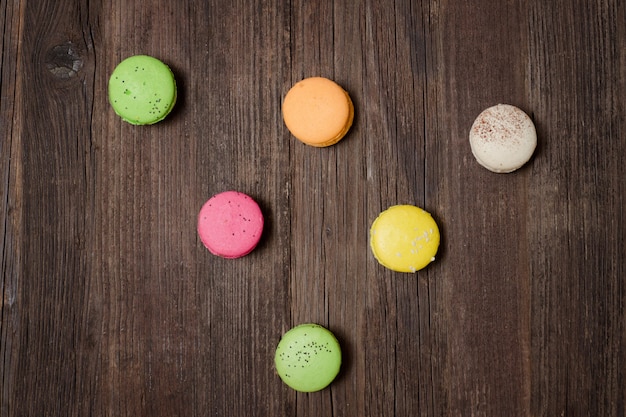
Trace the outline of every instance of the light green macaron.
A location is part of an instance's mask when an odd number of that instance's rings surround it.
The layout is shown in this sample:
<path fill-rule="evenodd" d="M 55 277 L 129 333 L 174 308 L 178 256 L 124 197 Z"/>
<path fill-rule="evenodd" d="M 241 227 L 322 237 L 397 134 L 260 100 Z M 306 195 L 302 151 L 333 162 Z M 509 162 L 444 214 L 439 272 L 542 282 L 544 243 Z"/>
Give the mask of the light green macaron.
<path fill-rule="evenodd" d="M 342 355 L 339 343 L 331 331 L 317 324 L 309 323 L 296 326 L 283 335 L 276 349 L 275 358 L 275 368 L 282 381 L 294 390 L 304 392 L 313 392 L 321 390 L 328 386 L 339 373 Z"/>
<path fill-rule="evenodd" d="M 126 122 L 136 125 L 147 125 L 156 123 L 164 119 L 171 111 L 176 101 L 177 91 L 174 75 L 168 66 L 156 58 L 145 55 L 136 55 L 125 59 L 115 68 L 109 80 L 108 88 L 109 100 L 115 112 Z"/>

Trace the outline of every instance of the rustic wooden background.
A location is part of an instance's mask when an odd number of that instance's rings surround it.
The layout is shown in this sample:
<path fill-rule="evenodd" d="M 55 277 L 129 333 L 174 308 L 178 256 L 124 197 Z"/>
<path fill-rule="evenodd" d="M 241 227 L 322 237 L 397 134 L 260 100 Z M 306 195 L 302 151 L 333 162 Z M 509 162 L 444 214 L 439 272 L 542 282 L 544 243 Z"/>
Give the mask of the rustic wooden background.
<path fill-rule="evenodd" d="M 626 416 L 626 173 L 626 4 L 620 0 L 399 0 L 293 1 L 269 0 L 0 0 L 1 65 L 0 84 L 0 244 L 2 307 L 0 315 L 0 416 Z M 357 109 L 354 127 L 342 142 L 324 150 L 296 143 L 281 121 L 281 99 L 294 82 L 315 74 L 332 78 L 349 91 Z M 173 67 L 179 86 L 179 102 L 169 119 L 153 127 L 135 127 L 121 121 L 107 104 L 107 78 L 122 58 L 138 53 L 154 55 Z M 380 211 L 394 204 L 416 204 L 430 211 L 442 227 L 443 242 L 436 262 L 417 274 L 392 273 L 378 265 L 368 249 L 368 227 Z M 286 387 L 273 371 L 273 351 L 283 331 L 302 322 L 318 322 L 335 332 L 345 352 L 342 373 L 329 389 L 302 395 Z M 227 188 L 246 192 L 258 200 L 268 220 L 262 243 L 250 256 L 236 260 L 217 259 L 204 249 L 195 232 L 195 217 L 204 200 Z M 531 162 L 513 174 L 493 174 L 478 166 L 471 154 L 466 136 L 480 110 L 501 102 L 517 105 L 532 115 L 540 143 Z"/>

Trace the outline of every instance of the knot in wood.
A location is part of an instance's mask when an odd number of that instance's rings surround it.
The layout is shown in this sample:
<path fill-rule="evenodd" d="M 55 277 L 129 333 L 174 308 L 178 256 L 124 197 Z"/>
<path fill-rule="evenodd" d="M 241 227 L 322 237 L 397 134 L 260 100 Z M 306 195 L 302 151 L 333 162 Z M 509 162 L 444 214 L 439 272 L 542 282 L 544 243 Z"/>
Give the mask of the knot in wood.
<path fill-rule="evenodd" d="M 75 76 L 83 67 L 83 61 L 77 48 L 70 40 L 64 43 L 51 48 L 46 55 L 45 63 L 48 70 L 55 76 L 61 79 L 68 79 Z"/>

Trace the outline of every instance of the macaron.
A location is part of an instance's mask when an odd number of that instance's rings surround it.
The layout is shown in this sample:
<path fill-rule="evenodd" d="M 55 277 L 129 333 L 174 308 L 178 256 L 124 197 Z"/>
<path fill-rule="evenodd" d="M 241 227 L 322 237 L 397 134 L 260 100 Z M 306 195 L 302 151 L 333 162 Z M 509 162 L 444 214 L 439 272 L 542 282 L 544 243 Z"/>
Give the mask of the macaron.
<path fill-rule="evenodd" d="M 317 147 L 325 147 L 335 144 L 346 135 L 352 124 L 354 116 L 354 107 L 349 95 L 344 89 L 332 80 L 321 77 L 312 77 L 301 80 L 292 87 L 285 96 L 282 107 L 283 118 L 286 125 L 291 134 L 305 144 Z"/>
<path fill-rule="evenodd" d="M 338 375 L 341 365 L 342 357 L 340 345 L 332 332 L 320 325 L 312 323 L 307 323 L 294 327 L 283 335 L 276 349 L 274 362 L 276 371 L 284 383 L 296 391 L 307 392 L 320 391 L 329 385 Z"/>
<path fill-rule="evenodd" d="M 177 91 L 174 75 L 168 66 L 156 58 L 145 55 L 136 55 L 125 59 L 117 65 L 110 77 L 108 87 L 109 101 L 115 112 L 126 122 L 136 125 L 148 125 L 156 123 L 164 119 L 171 111 L 176 101 Z"/>
<path fill-rule="evenodd" d="M 246 194 L 235 191 L 226 191 L 213 196 L 203 205 L 198 215 L 197 230 L 201 241 L 210 252 L 220 257 L 232 259 L 242 257 L 248 254 L 257 246 L 262 234 L 264 223 L 264 217 L 256 201 Z"/>
<path fill-rule="evenodd" d="M 530 117 L 522 110 L 514 106 L 506 104 L 499 104 L 482 111 L 474 122 L 470 130 L 469 139 L 472 152 L 478 163 L 492 172 L 501 173 L 508 173 L 516 170 L 529 161 L 535 150 L 537 143 L 536 129 Z"/>
<path fill-rule="evenodd" d="M 436 222 L 428 212 L 418 207 L 411 205 L 395 205 L 382 212 L 373 222 L 370 229 L 370 246 L 374 256 L 380 264 L 389 269 L 399 272 L 415 272 L 422 269 L 435 260 L 440 241 L 440 233 Z"/>

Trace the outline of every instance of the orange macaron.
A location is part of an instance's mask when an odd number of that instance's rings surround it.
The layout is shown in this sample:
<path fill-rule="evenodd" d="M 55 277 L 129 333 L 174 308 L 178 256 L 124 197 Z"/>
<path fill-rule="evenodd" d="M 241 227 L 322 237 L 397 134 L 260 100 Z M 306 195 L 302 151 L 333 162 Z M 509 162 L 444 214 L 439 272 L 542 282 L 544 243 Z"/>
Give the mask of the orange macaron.
<path fill-rule="evenodd" d="M 312 77 L 301 80 L 292 87 L 285 96 L 282 107 L 283 118 L 286 125 L 292 135 L 305 144 L 318 147 L 325 147 L 335 144 L 343 138 L 351 127 L 354 116 L 354 107 L 349 95 L 343 88 L 333 81 L 322 77 Z"/>

